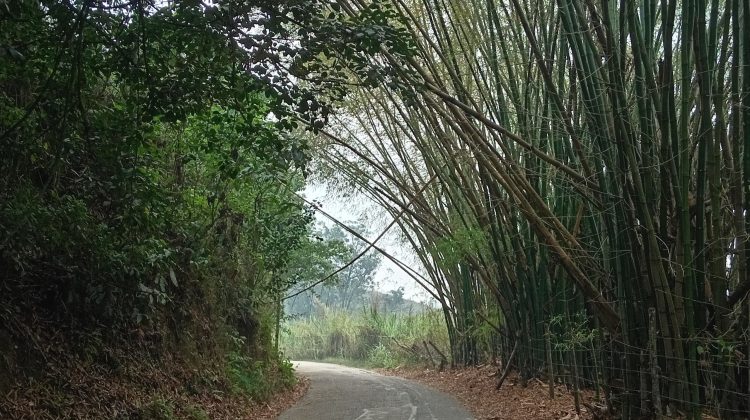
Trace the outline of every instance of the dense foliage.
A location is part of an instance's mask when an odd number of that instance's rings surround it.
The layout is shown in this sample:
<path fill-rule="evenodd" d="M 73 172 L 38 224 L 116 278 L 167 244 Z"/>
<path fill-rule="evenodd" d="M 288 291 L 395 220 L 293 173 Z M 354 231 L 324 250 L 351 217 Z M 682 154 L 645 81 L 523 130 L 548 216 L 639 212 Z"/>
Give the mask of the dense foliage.
<path fill-rule="evenodd" d="M 294 194 L 303 187 L 307 154 L 303 132 L 292 132 L 295 117 L 315 125 L 324 118 L 321 102 L 326 96 L 292 84 L 276 68 L 316 45 L 276 41 L 283 37 L 300 37 L 301 25 L 287 25 L 293 18 L 309 24 L 321 4 L 292 2 L 273 5 L 242 3 L 205 6 L 198 2 L 26 2 L 3 3 L 0 12 L 0 262 L 0 348 L 3 352 L 0 389 L 22 384 L 26 375 L 34 375 L 38 360 L 47 360 L 63 335 L 73 352 L 103 353 L 105 347 L 145 345 L 159 359 L 172 350 L 190 358 L 204 358 L 226 364 L 228 378 L 238 383 L 236 389 L 266 398 L 275 386 L 269 381 L 277 356 L 272 343 L 281 294 L 300 280 L 286 274 L 292 253 L 309 243 L 310 210 Z M 282 363 L 281 372 L 287 386 L 292 371 Z M 252 28 L 252 35 L 240 36 L 241 31 Z"/>
<path fill-rule="evenodd" d="M 160 313 L 183 318 L 194 302 L 222 308 L 221 318 L 239 317 L 264 298 L 264 293 L 278 293 L 272 278 L 304 237 L 311 215 L 293 195 L 301 186 L 301 173 L 305 160 L 302 140 L 283 133 L 268 120 L 269 102 L 258 90 L 258 82 L 236 63 L 240 51 L 209 25 L 200 26 L 203 11 L 190 6 L 161 10 L 52 3 L 45 5 L 22 4 L 5 12 L 11 24 L 2 26 L 6 53 L 0 68 L 2 131 L 0 223 L 3 232 L 1 272 L 8 313 L 46 312 L 51 318 L 103 323 L 154 321 Z"/>

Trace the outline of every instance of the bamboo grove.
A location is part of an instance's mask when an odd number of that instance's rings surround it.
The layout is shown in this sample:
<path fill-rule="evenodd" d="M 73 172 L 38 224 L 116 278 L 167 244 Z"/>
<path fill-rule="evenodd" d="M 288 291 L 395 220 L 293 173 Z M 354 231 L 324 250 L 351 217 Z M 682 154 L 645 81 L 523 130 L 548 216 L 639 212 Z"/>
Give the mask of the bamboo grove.
<path fill-rule="evenodd" d="M 389 82 L 357 89 L 347 97 L 346 108 L 320 136 L 327 143 L 324 161 L 386 209 L 395 218 L 405 241 L 414 248 L 424 267 L 423 275 L 406 268 L 441 303 L 450 332 L 454 360 L 469 365 L 495 353 L 521 371 L 522 377 L 541 376 L 602 390 L 605 399 L 626 417 L 683 413 L 696 418 L 708 412 L 723 418 L 745 417 L 749 409 L 748 291 L 750 163 L 750 3 L 737 0 L 655 1 L 561 0 L 393 0 L 393 23 L 410 31 L 415 53 L 398 57 L 383 45 L 369 64 Z M 352 20 L 372 6 L 367 0 L 338 1 L 335 8 Z"/>

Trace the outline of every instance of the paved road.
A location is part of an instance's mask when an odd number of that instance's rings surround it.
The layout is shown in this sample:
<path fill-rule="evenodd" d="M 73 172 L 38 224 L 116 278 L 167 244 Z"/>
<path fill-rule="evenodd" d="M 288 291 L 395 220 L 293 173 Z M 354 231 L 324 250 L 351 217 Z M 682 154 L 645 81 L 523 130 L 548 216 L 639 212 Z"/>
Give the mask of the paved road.
<path fill-rule="evenodd" d="M 308 362 L 294 362 L 297 372 L 311 379 L 310 389 L 305 397 L 293 407 L 282 414 L 278 420 L 443 420 L 469 420 L 474 418 L 454 398 L 407 380 L 395 377 L 383 376 L 366 370 L 350 368 L 332 364 Z"/>

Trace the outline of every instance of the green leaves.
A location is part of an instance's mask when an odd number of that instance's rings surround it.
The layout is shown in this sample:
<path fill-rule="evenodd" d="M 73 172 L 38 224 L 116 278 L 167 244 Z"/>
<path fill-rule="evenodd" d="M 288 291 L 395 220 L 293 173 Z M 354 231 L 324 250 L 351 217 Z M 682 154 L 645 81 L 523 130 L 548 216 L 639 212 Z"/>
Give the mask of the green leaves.
<path fill-rule="evenodd" d="M 26 4 L 14 7 L 0 29 L 0 134 L 4 153 L 0 158 L 0 235 L 0 271 L 12 284 L 9 288 L 44 290 L 38 295 L 26 295 L 30 303 L 44 297 L 57 304 L 47 305 L 52 313 L 115 323 L 153 319 L 160 311 L 183 310 L 183 304 L 196 296 L 222 296 L 221 311 L 232 313 L 277 289 L 265 282 L 271 270 L 282 270 L 292 252 L 306 235 L 311 214 L 293 195 L 303 182 L 303 171 L 308 159 L 307 144 L 291 132 L 298 124 L 279 110 L 282 95 L 287 106 L 298 100 L 300 92 L 280 73 L 267 80 L 249 70 L 246 63 L 256 61 L 262 65 L 293 46 L 274 45 L 272 38 L 286 31 L 279 25 L 251 38 L 246 46 L 230 41 L 241 37 L 233 23 L 251 23 L 247 14 L 265 6 L 223 2 L 207 9 L 189 1 L 140 10 L 134 2 L 109 8 L 96 4 Z M 316 12 L 290 4 L 277 7 L 308 21 Z M 304 97 L 311 113 L 328 112 L 309 91 Z M 265 14 L 279 17 L 269 8 Z"/>

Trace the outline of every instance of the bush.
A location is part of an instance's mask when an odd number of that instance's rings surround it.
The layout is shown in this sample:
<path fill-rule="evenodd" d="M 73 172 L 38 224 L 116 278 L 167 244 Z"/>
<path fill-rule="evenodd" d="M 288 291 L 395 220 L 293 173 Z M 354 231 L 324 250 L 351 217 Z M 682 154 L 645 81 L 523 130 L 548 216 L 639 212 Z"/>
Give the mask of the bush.
<path fill-rule="evenodd" d="M 288 360 L 283 359 L 279 356 L 275 359 L 255 359 L 239 351 L 229 352 L 227 367 L 227 373 L 234 392 L 244 394 L 257 401 L 262 401 L 267 399 L 280 389 L 292 387 L 296 382 L 292 363 Z M 242 347 L 245 341 L 241 338 L 235 338 L 235 343 Z"/>
<path fill-rule="evenodd" d="M 238 353 L 231 353 L 229 357 L 228 370 L 229 377 L 232 383 L 234 392 L 246 394 L 255 400 L 265 400 L 271 393 L 271 387 L 268 380 L 264 375 L 265 367 L 265 363 L 261 361 L 255 361 Z"/>

